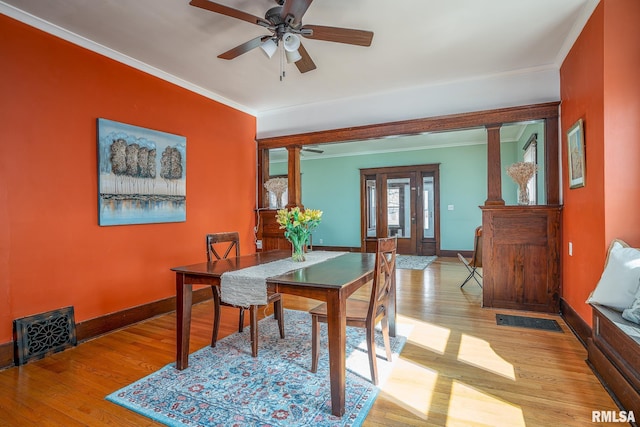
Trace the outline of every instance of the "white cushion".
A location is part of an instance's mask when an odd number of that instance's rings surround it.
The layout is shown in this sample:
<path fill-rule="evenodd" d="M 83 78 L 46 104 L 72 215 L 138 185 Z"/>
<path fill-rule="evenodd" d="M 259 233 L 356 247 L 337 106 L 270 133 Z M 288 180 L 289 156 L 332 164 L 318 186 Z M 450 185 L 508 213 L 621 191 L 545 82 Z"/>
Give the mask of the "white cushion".
<path fill-rule="evenodd" d="M 635 323 L 640 324 L 640 289 L 635 300 L 630 308 L 625 309 L 622 313 L 622 317 L 627 320 Z"/>
<path fill-rule="evenodd" d="M 630 308 L 634 302 L 639 287 L 640 273 L 640 250 L 629 247 L 623 242 L 615 239 L 610 246 L 605 267 L 599 282 L 587 301 L 587 303 L 595 303 L 613 308 L 620 311 Z"/>

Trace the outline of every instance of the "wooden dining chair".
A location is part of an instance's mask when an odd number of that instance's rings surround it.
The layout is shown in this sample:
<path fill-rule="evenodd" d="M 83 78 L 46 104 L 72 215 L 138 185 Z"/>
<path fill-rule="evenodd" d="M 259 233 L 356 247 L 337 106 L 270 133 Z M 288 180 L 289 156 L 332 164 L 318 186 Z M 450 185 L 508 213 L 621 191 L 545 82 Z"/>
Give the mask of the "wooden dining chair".
<path fill-rule="evenodd" d="M 482 276 L 478 269 L 482 269 L 482 226 L 478 226 L 475 230 L 474 241 L 474 248 L 472 256 L 470 260 L 467 260 L 462 254 L 458 253 L 457 256 L 463 262 L 469 273 L 467 277 L 460 286 L 461 289 L 467 282 L 473 278 L 482 289 L 482 283 L 478 280 L 478 276 L 482 280 Z"/>
<path fill-rule="evenodd" d="M 236 232 L 224 232 L 220 233 L 211 233 L 206 235 L 207 259 L 208 263 L 214 260 L 226 259 L 230 256 L 240 256 L 240 251 L 239 234 Z M 226 303 L 222 301 L 221 296 L 220 287 L 213 285 L 212 290 L 214 305 L 214 318 L 211 345 L 212 348 L 216 346 L 220 323 L 221 306 L 227 306 L 239 309 L 239 322 L 238 331 L 242 333 L 244 326 L 244 307 Z M 267 304 L 274 303 L 274 318 L 278 321 L 279 327 L 280 337 L 284 339 L 284 318 L 281 294 L 270 291 L 267 292 Z M 261 306 L 249 304 L 252 352 L 253 357 L 257 357 L 258 339 L 257 311 Z"/>
<path fill-rule="evenodd" d="M 392 357 L 389 335 L 389 326 L 388 315 L 389 301 L 393 296 L 391 292 L 395 292 L 395 266 L 397 242 L 397 237 L 390 238 L 378 238 L 376 245 L 376 254 L 374 276 L 372 283 L 370 298 L 366 301 L 348 298 L 346 305 L 346 320 L 347 326 L 354 326 L 366 329 L 366 337 L 372 384 L 377 385 L 378 379 L 375 344 L 375 326 L 380 322 L 386 353 L 387 361 L 391 361 Z M 321 304 L 310 311 L 312 318 L 312 361 L 311 372 L 317 372 L 319 357 L 320 338 L 319 327 L 320 322 L 327 323 L 327 304 Z"/>

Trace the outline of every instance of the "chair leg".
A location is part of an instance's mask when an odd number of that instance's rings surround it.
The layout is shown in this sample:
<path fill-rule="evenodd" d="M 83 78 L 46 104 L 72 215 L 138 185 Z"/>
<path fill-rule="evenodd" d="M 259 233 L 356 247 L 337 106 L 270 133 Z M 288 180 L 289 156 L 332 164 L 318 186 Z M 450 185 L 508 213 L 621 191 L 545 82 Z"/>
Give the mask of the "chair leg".
<path fill-rule="evenodd" d="M 392 360 L 392 355 L 390 342 L 389 331 L 389 324 L 388 319 L 386 316 L 381 319 L 381 326 L 384 343 L 386 352 L 387 361 L 391 362 Z"/>
<path fill-rule="evenodd" d="M 482 288 L 482 284 L 480 282 L 477 278 L 475 274 L 473 277 L 473 278 L 480 287 Z M 476 275 L 480 276 L 481 278 L 483 277 L 478 274 Z"/>
<path fill-rule="evenodd" d="M 244 324 L 244 308 L 242 307 L 238 307 L 239 309 L 239 325 L 238 330 L 239 332 L 243 332 Z"/>
<path fill-rule="evenodd" d="M 319 357 L 319 351 L 320 337 L 319 324 L 318 317 L 312 315 L 312 357 L 311 372 L 315 373 L 317 372 Z"/>
<path fill-rule="evenodd" d="M 478 280 L 478 276 L 481 280 L 483 277 L 482 275 L 475 267 L 474 271 L 474 275 L 473 277 L 477 284 L 482 288 L 482 283 Z"/>
<path fill-rule="evenodd" d="M 367 325 L 366 331 L 367 341 L 367 345 L 369 360 L 371 376 L 371 382 L 375 385 L 379 384 L 378 383 L 377 366 L 375 348 L 375 339 L 374 341 L 375 333 L 375 325 Z"/>
<path fill-rule="evenodd" d="M 249 309 L 250 311 L 250 329 L 251 341 L 252 357 L 257 357 L 258 353 L 258 313 L 257 315 L 258 305 L 251 305 Z"/>
<path fill-rule="evenodd" d="M 285 338 L 284 323 L 284 314 L 282 301 L 281 299 L 274 302 L 274 316 L 276 319 L 278 323 L 280 335 L 280 338 L 283 339 Z"/>
<path fill-rule="evenodd" d="M 221 309 L 219 287 L 217 286 L 212 286 L 212 290 L 214 306 L 214 312 L 212 334 L 211 347 L 215 347 L 216 345 L 219 330 L 220 320 L 220 313 Z"/>
<path fill-rule="evenodd" d="M 460 286 L 461 289 L 470 279 L 474 277 L 475 273 L 475 268 L 471 269 L 469 269 L 470 274 L 467 277 L 464 281 Z M 477 282 L 477 279 L 476 280 Z"/>

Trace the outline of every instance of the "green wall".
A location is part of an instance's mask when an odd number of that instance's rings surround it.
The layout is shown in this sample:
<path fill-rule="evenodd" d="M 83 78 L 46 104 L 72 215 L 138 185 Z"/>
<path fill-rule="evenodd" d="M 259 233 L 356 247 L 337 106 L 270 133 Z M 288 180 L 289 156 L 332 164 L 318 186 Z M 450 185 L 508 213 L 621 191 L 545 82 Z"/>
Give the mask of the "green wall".
<path fill-rule="evenodd" d="M 481 222 L 481 211 L 478 206 L 483 205 L 487 197 L 487 152 L 485 144 L 446 147 L 388 153 L 314 159 L 301 159 L 302 185 L 302 202 L 305 207 L 324 211 L 322 223 L 313 233 L 313 245 L 356 247 L 361 246 L 360 225 L 360 168 L 366 168 L 431 164 L 440 164 L 440 248 L 446 251 L 472 250 L 474 230 Z M 517 187 L 505 172 L 507 166 L 522 159 L 522 147 L 532 133 L 527 129 L 520 141 L 503 143 L 501 149 L 503 198 L 507 204 L 517 204 Z M 271 175 L 285 175 L 287 166 L 286 162 L 270 164 Z M 447 208 L 453 204 L 453 211 Z"/>

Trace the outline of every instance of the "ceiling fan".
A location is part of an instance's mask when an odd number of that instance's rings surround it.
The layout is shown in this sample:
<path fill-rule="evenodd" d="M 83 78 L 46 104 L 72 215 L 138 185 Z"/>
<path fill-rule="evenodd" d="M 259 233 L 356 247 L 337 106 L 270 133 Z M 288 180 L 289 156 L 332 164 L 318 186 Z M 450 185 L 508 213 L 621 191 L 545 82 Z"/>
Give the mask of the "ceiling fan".
<path fill-rule="evenodd" d="M 322 150 L 318 148 L 315 146 L 303 146 L 301 149 L 301 151 L 306 152 L 304 151 L 313 153 L 320 154 L 324 153 L 324 150 Z"/>
<path fill-rule="evenodd" d="M 190 5 L 245 21 L 261 26 L 271 31 L 271 35 L 257 37 L 219 55 L 218 58 L 230 60 L 260 46 L 270 58 L 275 53 L 278 44 L 282 42 L 288 62 L 294 62 L 301 73 L 305 73 L 317 67 L 300 41 L 300 36 L 307 38 L 370 47 L 374 32 L 354 29 L 313 25 L 302 25 L 303 16 L 313 0 L 276 0 L 277 6 L 269 9 L 263 18 L 217 3 L 206 0 L 190 0 Z"/>

